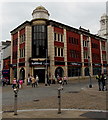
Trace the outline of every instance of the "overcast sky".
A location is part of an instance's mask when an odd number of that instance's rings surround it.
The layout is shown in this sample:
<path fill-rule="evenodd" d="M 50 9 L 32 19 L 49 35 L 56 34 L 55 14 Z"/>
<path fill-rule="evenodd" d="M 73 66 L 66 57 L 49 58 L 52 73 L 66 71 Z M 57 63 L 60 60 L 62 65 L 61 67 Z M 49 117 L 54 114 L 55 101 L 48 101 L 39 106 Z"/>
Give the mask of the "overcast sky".
<path fill-rule="evenodd" d="M 9 40 L 11 39 L 10 32 L 12 30 L 27 20 L 30 21 L 32 18 L 32 12 L 36 7 L 41 5 L 43 6 L 49 11 L 50 15 L 50 19 L 60 22 L 64 24 L 69 25 L 73 27 L 78 28 L 81 26 L 86 29 L 89 29 L 91 33 L 96 34 L 100 28 L 100 24 L 99 22 L 101 15 L 103 15 L 106 11 L 106 0 L 103 0 L 99 2 L 61 2 L 25 2 L 3 2 L 2 3 L 0 7 L 1 8 L 0 13 L 0 17 L 1 15 L 0 21 L 2 21 L 0 26 L 0 28 L 2 24 L 2 32 L 0 32 L 0 40 Z"/>

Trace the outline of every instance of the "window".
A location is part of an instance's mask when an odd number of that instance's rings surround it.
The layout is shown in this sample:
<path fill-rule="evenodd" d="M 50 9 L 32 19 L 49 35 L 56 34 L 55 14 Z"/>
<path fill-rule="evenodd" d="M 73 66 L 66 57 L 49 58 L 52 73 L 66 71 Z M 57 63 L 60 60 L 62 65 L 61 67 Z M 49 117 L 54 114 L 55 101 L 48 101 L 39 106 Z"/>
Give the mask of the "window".
<path fill-rule="evenodd" d="M 98 49 L 99 47 L 99 45 L 95 43 L 92 43 L 92 48 Z"/>
<path fill-rule="evenodd" d="M 56 42 L 56 33 L 54 33 L 54 39 Z"/>
<path fill-rule="evenodd" d="M 61 55 L 63 58 L 63 48 L 61 48 Z"/>
<path fill-rule="evenodd" d="M 35 58 L 45 58 L 46 56 L 47 41 L 46 36 L 46 26 L 44 25 L 36 25 L 32 27 L 32 57 Z M 56 34 L 53 35 L 55 36 L 54 39 L 56 39 Z"/>
<path fill-rule="evenodd" d="M 102 54 L 102 60 L 105 61 L 106 61 L 106 54 Z"/>
<path fill-rule="evenodd" d="M 79 39 L 72 37 L 67 38 L 69 39 L 69 43 L 78 45 L 78 40 Z"/>
<path fill-rule="evenodd" d="M 63 35 L 61 33 L 61 42 L 63 42 Z"/>
<path fill-rule="evenodd" d="M 60 48 L 58 48 L 58 56 L 60 56 Z"/>
<path fill-rule="evenodd" d="M 71 58 L 79 58 L 80 56 L 80 52 L 75 50 L 70 50 L 69 54 Z"/>
<path fill-rule="evenodd" d="M 55 56 L 59 57 L 63 57 L 63 50 L 64 52 L 63 48 L 61 48 L 55 47 Z"/>
<path fill-rule="evenodd" d="M 54 33 L 54 40 L 56 41 L 63 42 L 63 35 L 61 34 Z"/>
<path fill-rule="evenodd" d="M 23 49 L 20 49 L 20 58 L 24 58 L 25 56 L 25 48 L 21 48 Z"/>
<path fill-rule="evenodd" d="M 105 50 L 105 46 L 106 45 L 102 44 L 101 49 L 104 50 Z"/>
<path fill-rule="evenodd" d="M 88 59 L 88 51 L 84 51 L 84 59 Z"/>
<path fill-rule="evenodd" d="M 55 56 L 57 56 L 57 48 L 55 46 Z"/>
<path fill-rule="evenodd" d="M 60 41 L 60 34 L 58 34 L 58 41 Z"/>
<path fill-rule="evenodd" d="M 88 47 L 88 41 L 87 40 L 83 40 L 83 47 Z"/>
<path fill-rule="evenodd" d="M 24 42 L 25 40 L 25 34 L 21 34 L 23 35 L 20 35 L 20 44 Z"/>

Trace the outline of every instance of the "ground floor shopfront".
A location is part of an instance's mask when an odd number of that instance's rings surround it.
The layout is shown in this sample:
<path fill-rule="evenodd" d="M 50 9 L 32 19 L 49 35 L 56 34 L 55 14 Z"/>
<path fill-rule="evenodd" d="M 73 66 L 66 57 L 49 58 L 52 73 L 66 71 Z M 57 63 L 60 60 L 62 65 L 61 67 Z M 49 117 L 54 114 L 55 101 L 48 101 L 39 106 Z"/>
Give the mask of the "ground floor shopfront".
<path fill-rule="evenodd" d="M 30 75 L 36 77 L 37 74 L 39 77 L 39 82 L 44 83 L 48 82 L 47 81 L 47 78 L 52 79 L 50 78 L 55 78 L 57 77 L 57 73 L 60 77 L 67 76 L 68 76 L 69 79 L 71 79 L 75 77 L 76 78 L 80 76 L 82 77 L 86 77 L 90 75 L 93 76 L 97 75 L 99 73 L 103 73 L 101 72 L 107 73 L 108 69 L 107 64 L 106 65 L 98 64 L 93 64 L 90 66 L 89 66 L 86 64 L 79 63 L 75 62 L 67 62 L 69 63 L 65 62 L 64 64 L 64 62 L 57 64 L 57 62 L 54 63 L 56 64 L 51 64 L 51 62 L 49 61 L 47 61 L 47 64 L 45 60 L 41 61 L 34 61 L 30 62 L 29 66 L 23 66 L 11 68 L 10 73 L 11 83 L 14 77 L 18 78 L 16 79 L 22 79 L 26 85 L 27 83 L 27 79 L 29 76 Z"/>

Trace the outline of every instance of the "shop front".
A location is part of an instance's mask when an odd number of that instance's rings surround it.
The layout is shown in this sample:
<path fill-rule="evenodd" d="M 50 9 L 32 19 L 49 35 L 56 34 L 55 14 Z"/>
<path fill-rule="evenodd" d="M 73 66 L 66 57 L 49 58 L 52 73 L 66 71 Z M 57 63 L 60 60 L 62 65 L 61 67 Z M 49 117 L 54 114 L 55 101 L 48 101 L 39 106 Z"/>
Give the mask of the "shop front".
<path fill-rule="evenodd" d="M 102 64 L 97 64 L 93 63 L 93 75 L 98 75 L 96 74 L 102 73 Z"/>
<path fill-rule="evenodd" d="M 68 62 L 68 77 L 74 77 L 81 76 L 81 71 L 82 63 Z"/>
<path fill-rule="evenodd" d="M 34 75 L 35 79 L 37 74 L 39 78 L 39 80 L 40 83 L 45 83 L 45 78 L 47 73 L 48 75 L 48 71 L 49 61 L 47 61 L 47 64 L 45 60 L 40 60 L 42 61 L 32 61 L 31 60 L 30 65 L 32 72 L 31 71 L 33 77 Z"/>

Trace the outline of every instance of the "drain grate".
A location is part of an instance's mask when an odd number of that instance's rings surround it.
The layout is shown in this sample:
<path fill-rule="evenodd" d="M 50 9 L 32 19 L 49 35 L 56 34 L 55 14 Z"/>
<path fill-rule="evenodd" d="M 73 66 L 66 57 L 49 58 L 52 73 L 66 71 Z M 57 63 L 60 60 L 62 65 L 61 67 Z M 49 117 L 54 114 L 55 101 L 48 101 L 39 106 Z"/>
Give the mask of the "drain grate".
<path fill-rule="evenodd" d="M 79 93 L 79 91 L 68 91 L 68 93 Z"/>

